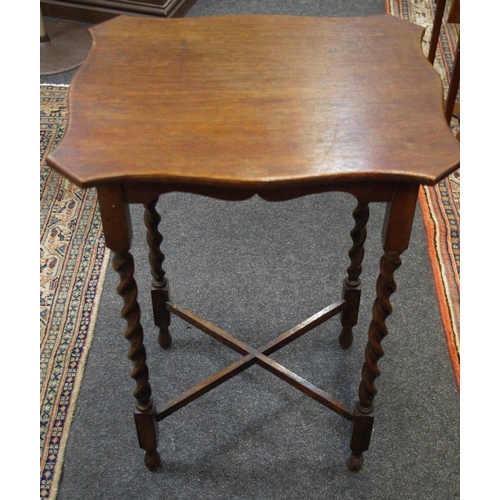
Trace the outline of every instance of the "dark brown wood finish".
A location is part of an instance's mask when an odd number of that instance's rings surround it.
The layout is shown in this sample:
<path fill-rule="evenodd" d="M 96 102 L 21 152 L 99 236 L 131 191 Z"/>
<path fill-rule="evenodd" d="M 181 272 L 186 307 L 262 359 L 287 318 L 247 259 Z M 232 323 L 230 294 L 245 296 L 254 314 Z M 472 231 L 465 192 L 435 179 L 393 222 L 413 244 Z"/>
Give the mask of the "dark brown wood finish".
<path fill-rule="evenodd" d="M 348 275 L 343 284 L 343 297 L 347 305 L 341 316 L 342 330 L 339 336 L 339 340 L 340 344 L 343 348 L 347 348 L 351 346 L 353 339 L 352 329 L 357 323 L 361 292 L 361 283 L 359 278 L 362 270 L 362 263 L 364 256 L 364 244 L 367 236 L 366 227 L 369 217 L 369 205 L 365 202 L 358 201 L 357 206 L 353 213 L 353 217 L 355 221 L 355 226 L 350 235 L 353 242 L 353 245 L 349 251 L 349 255 L 351 263 L 347 270 Z"/>
<path fill-rule="evenodd" d="M 446 99 L 445 110 L 445 116 L 448 124 L 450 124 L 453 115 L 457 105 L 456 99 L 458 94 L 460 83 L 460 37 L 459 37 L 456 48 L 454 62 L 453 67 L 448 94 Z"/>
<path fill-rule="evenodd" d="M 141 313 L 139 304 L 137 300 L 138 289 L 134 276 L 134 261 L 130 251 L 132 235 L 130 221 L 129 206 L 124 202 L 122 188 L 118 186 L 99 186 L 98 191 L 99 201 L 106 244 L 114 253 L 112 265 L 114 270 L 120 275 L 120 281 L 116 291 L 123 299 L 123 306 L 121 314 L 128 324 L 123 336 L 130 342 L 128 357 L 134 364 L 130 376 L 137 382 L 134 390 L 135 406 L 135 420 L 138 438 L 140 447 L 145 450 L 145 463 L 149 470 L 156 470 L 160 464 L 160 458 L 157 450 L 158 430 L 155 418 L 156 413 L 155 404 L 151 396 L 151 388 L 149 382 L 149 373 L 146 361 L 146 352 L 143 340 L 144 336 L 141 321 Z"/>
<path fill-rule="evenodd" d="M 432 65 L 434 62 L 439 39 L 442 22 L 443 17 L 446 4 L 446 0 L 437 0 L 433 23 L 433 27 L 431 33 L 431 38 L 429 43 L 429 47 L 428 58 Z"/>
<path fill-rule="evenodd" d="M 159 225 L 161 221 L 161 217 L 156 208 L 158 197 L 144 203 L 144 221 L 147 232 L 146 238 L 149 249 L 149 261 L 151 269 L 152 279 L 152 288 L 151 292 L 155 325 L 159 327 L 158 340 L 160 346 L 166 349 L 171 345 L 172 339 L 169 329 L 170 323 L 170 314 L 165 305 L 169 300 L 168 282 L 163 266 L 165 256 L 160 248 L 163 237 L 159 230 Z"/>
<path fill-rule="evenodd" d="M 158 20 L 120 17 L 93 28 L 95 47 L 71 84 L 69 126 L 60 146 L 48 156 L 48 164 L 81 187 L 97 186 L 107 247 L 114 251 L 114 267 L 120 277 L 118 291 L 125 303 L 121 313 L 126 321 L 135 389 L 137 434 L 149 469 L 154 470 L 159 464 L 156 423 L 252 365 L 257 364 L 352 422 L 349 469 L 360 470 L 370 439 L 374 416 L 375 379 L 381 374 L 377 364 L 383 354 L 382 339 L 387 335 L 386 318 L 393 311 L 389 299 L 395 288 L 394 274 L 408 245 L 419 185 L 434 184 L 459 166 L 459 145 L 450 132 L 443 114 L 441 81 L 420 50 L 421 28 L 386 15 L 361 18 L 320 18 L 277 16 L 238 16 L 228 17 Z M 353 241 L 342 300 L 256 349 L 169 300 L 156 204 L 160 194 L 177 191 L 237 201 L 256 195 L 273 202 L 321 192 L 346 191 L 358 199 L 351 236 Z M 369 207 L 372 202 L 388 203 L 382 241 L 383 253 L 357 402 L 353 410 L 268 357 L 272 353 L 338 313 L 342 313 L 341 345 L 349 347 L 358 312 L 360 276 Z M 240 353 L 243 358 L 172 400 L 157 411 L 151 395 L 130 244 L 132 236 L 128 215 L 129 203 L 143 203 L 153 282 L 153 306 L 156 325 L 160 328 L 160 345 L 170 346 L 170 313 L 175 314 Z"/>
<path fill-rule="evenodd" d="M 368 449 L 371 436 L 374 414 L 374 398 L 377 392 L 374 381 L 381 375 L 377 363 L 384 354 L 382 346 L 382 341 L 388 333 L 385 321 L 392 312 L 392 306 L 389 301 L 390 297 L 396 290 L 396 284 L 394 280 L 394 273 L 401 265 L 400 256 L 408 247 L 418 193 L 418 186 L 410 185 L 400 185 L 395 187 L 392 200 L 387 204 L 382 239 L 382 244 L 384 252 L 380 262 L 380 272 L 376 286 L 377 295 L 372 310 L 373 318 L 369 326 L 368 341 L 365 351 L 365 361 L 362 368 L 362 379 L 359 389 L 359 399 L 355 409 L 355 416 L 351 431 L 351 454 L 348 459 L 348 467 L 354 471 L 359 471 L 364 461 L 362 453 Z"/>
<path fill-rule="evenodd" d="M 455 142 L 443 121 L 441 81 L 420 50 L 422 28 L 386 15 L 357 18 L 321 18 L 289 16 L 239 16 L 158 20 L 122 16 L 91 28 L 95 43 L 90 55 L 73 80 L 69 95 L 72 111 L 63 144 L 50 156 L 51 165 L 82 187 L 111 182 L 175 182 L 182 185 L 237 187 L 258 190 L 345 181 L 401 181 L 432 184 L 457 167 L 458 157 Z"/>
<path fill-rule="evenodd" d="M 157 415 L 157 420 L 161 420 L 219 385 L 244 370 L 256 363 L 262 367 L 338 414 L 350 420 L 354 419 L 348 406 L 269 358 L 268 356 L 313 329 L 340 312 L 346 307 L 344 302 L 332 304 L 256 350 L 197 315 L 176 304 L 168 303 L 167 307 L 170 311 L 205 333 L 231 348 L 240 354 L 245 355 L 242 359 L 217 373 L 168 403 Z"/>

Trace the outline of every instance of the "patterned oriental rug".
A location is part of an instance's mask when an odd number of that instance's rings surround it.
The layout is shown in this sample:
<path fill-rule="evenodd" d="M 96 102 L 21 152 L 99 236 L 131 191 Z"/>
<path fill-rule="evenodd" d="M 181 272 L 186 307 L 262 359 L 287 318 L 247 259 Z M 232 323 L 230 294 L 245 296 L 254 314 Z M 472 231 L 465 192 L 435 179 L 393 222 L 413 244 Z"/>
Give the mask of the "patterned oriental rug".
<path fill-rule="evenodd" d="M 67 122 L 67 87 L 42 85 L 40 89 L 40 391 L 40 499 L 55 499 L 64 459 L 65 448 L 88 352 L 91 345 L 101 292 L 110 253 L 105 247 L 95 189 L 82 191 L 51 170 L 45 163 L 46 155 L 61 141 Z M 435 187 L 421 189 L 420 200 L 427 236 L 430 256 L 443 323 L 456 379 L 459 384 L 459 269 L 460 261 L 459 238 L 459 173 L 455 173 Z M 434 2 L 427 0 L 386 0 L 387 12 L 428 28 L 423 43 L 424 54 L 427 50 L 432 26 Z M 446 93 L 451 73 L 454 53 L 458 36 L 457 27 L 444 23 L 434 66 L 441 76 Z M 458 123 L 453 121 L 452 130 L 458 134 Z"/>
<path fill-rule="evenodd" d="M 67 439 L 86 359 L 90 346 L 109 254 L 105 246 L 95 190 L 82 191 L 48 167 L 45 162 L 46 156 L 61 140 L 67 124 L 67 87 L 41 86 L 40 91 L 40 339 L 40 498 L 55 498 Z"/>

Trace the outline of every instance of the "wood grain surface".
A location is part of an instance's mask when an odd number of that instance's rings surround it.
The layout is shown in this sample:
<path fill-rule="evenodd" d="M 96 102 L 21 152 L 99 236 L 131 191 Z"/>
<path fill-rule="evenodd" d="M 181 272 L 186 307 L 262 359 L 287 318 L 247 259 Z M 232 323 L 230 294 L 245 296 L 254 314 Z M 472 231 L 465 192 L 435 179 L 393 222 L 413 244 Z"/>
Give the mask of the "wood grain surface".
<path fill-rule="evenodd" d="M 294 187 L 303 184 L 367 181 L 394 181 L 433 184 L 459 166 L 459 146 L 444 120 L 441 81 L 421 51 L 422 28 L 388 15 L 335 18 L 255 15 L 173 19 L 152 19 L 121 16 L 91 28 L 95 46 L 70 85 L 69 126 L 60 147 L 48 157 L 48 164 L 80 186 L 137 182 L 264 189 L 270 186 Z"/>

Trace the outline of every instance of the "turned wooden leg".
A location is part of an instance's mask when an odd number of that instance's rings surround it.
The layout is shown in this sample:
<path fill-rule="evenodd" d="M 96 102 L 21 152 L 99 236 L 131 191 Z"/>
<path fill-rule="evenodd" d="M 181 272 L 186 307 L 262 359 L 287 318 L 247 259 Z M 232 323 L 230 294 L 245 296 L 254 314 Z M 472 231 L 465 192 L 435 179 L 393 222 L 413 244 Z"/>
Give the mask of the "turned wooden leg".
<path fill-rule="evenodd" d="M 437 0 L 436 4 L 436 8 L 431 35 L 429 46 L 428 59 L 432 65 L 435 59 L 435 56 L 439 39 L 442 23 L 446 2 L 446 0 Z"/>
<path fill-rule="evenodd" d="M 352 471 L 358 471 L 362 468 L 363 462 L 363 452 L 368 450 L 374 421 L 373 412 L 365 413 L 361 412 L 358 408 L 355 408 L 354 413 L 354 419 L 351 426 L 351 444 L 350 442 L 351 452 L 347 461 L 348 468 Z"/>
<path fill-rule="evenodd" d="M 460 82 L 460 37 L 457 42 L 457 46 L 454 60 L 454 64 L 450 81 L 449 89 L 445 107 L 445 116 L 448 124 L 450 125 L 453 114 L 454 109 L 456 104 L 456 100 L 458 93 Z"/>
<path fill-rule="evenodd" d="M 155 325 L 159 328 L 158 339 L 159 345 L 163 348 L 167 348 L 171 345 L 172 339 L 169 329 L 170 323 L 170 313 L 165 306 L 169 299 L 168 284 L 162 265 L 165 257 L 160 248 L 163 237 L 159 231 L 159 226 L 161 218 L 156 209 L 157 198 L 144 204 L 144 220 L 147 231 L 146 237 L 149 250 L 149 260 L 152 277 L 152 288 L 151 292 Z"/>
<path fill-rule="evenodd" d="M 348 459 L 348 469 L 355 471 L 360 470 L 363 463 L 362 453 L 368 449 L 370 441 L 374 415 L 373 414 L 374 407 L 373 403 L 377 390 L 374 383 L 380 372 L 377 363 L 384 354 L 382 346 L 382 340 L 388 333 L 385 321 L 392 311 L 392 307 L 389 301 L 389 297 L 397 289 L 393 277 L 395 270 L 400 266 L 401 262 L 398 255 L 385 255 L 381 258 L 380 273 L 376 286 L 377 296 L 373 308 L 373 318 L 369 327 L 368 335 L 369 339 L 365 351 L 365 361 L 362 368 L 362 379 L 359 389 L 359 400 L 355 409 L 355 417 L 351 429 L 351 454 Z"/>
<path fill-rule="evenodd" d="M 346 307 L 341 316 L 342 331 L 339 336 L 339 343 L 343 348 L 347 348 L 351 346 L 353 339 L 352 328 L 357 324 L 361 290 L 359 277 L 362 270 L 362 264 L 364 256 L 364 245 L 366 238 L 366 227 L 369 217 L 369 207 L 367 203 L 359 201 L 353 213 L 353 217 L 355 221 L 355 226 L 350 235 L 354 245 L 349 249 L 350 265 L 347 270 L 348 275 L 343 284 L 343 298 L 346 302 Z"/>
<path fill-rule="evenodd" d="M 389 299 L 396 289 L 394 274 L 401 264 L 400 255 L 408 247 L 418 191 L 418 186 L 395 186 L 392 201 L 387 206 L 383 234 L 383 243 L 384 253 L 380 262 L 380 272 L 376 286 L 376 297 L 372 311 L 373 317 L 369 327 L 368 336 L 368 341 L 365 351 L 365 359 L 362 369 L 362 378 L 359 388 L 359 399 L 354 410 L 354 418 L 351 428 L 351 453 L 348 459 L 347 464 L 350 470 L 357 471 L 361 469 L 363 462 L 363 452 L 368 450 L 373 426 L 374 414 L 374 399 L 377 391 L 374 380 L 381 375 L 377 363 L 385 353 L 382 347 L 382 341 L 388 332 L 385 319 L 393 312 Z"/>
<path fill-rule="evenodd" d="M 160 457 L 156 450 L 158 432 L 155 417 L 155 406 L 151 396 L 151 388 L 149 382 L 149 374 L 146 362 L 146 352 L 143 340 L 143 330 L 140 321 L 140 309 L 137 299 L 137 287 L 134 277 L 134 264 L 132 256 L 128 251 L 115 252 L 112 263 L 114 269 L 120 276 L 120 282 L 117 288 L 119 295 L 123 298 L 124 304 L 121 313 L 122 317 L 127 320 L 127 327 L 124 336 L 130 343 L 128 358 L 134 363 L 130 376 L 137 382 L 134 391 L 134 396 L 136 401 L 135 420 L 140 447 L 146 451 L 145 458 L 146 467 L 151 470 L 156 470 L 160 463 Z"/>
<path fill-rule="evenodd" d="M 120 279 L 117 290 L 123 301 L 121 316 L 126 320 L 127 326 L 123 336 L 130 342 L 128 357 L 133 364 L 130 376 L 135 380 L 136 384 L 133 394 L 135 399 L 135 420 L 138 438 L 140 447 L 145 450 L 145 463 L 148 469 L 155 470 L 160 466 L 160 457 L 157 451 L 158 435 L 155 404 L 151 396 L 151 388 L 149 382 L 149 374 L 146 362 L 146 351 L 143 341 L 144 336 L 141 321 L 141 312 L 137 297 L 138 291 L 136 282 L 134 278 L 134 261 L 130 252 L 131 232 L 128 205 L 123 201 L 121 188 L 103 186 L 98 188 L 99 200 L 106 244 L 114 253 L 112 264 Z"/>

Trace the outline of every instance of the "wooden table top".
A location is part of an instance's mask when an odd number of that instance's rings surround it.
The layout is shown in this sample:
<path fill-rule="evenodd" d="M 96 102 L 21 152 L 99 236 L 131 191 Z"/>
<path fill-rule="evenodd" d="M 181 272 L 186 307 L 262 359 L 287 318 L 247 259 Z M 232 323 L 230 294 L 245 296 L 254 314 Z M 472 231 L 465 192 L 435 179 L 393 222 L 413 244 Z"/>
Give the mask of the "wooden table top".
<path fill-rule="evenodd" d="M 69 99 L 69 124 L 61 145 L 48 157 L 48 164 L 83 188 L 107 183 L 140 181 L 228 187 L 262 188 L 343 181 L 398 181 L 434 184 L 459 166 L 459 145 L 444 121 L 441 80 L 421 51 L 422 28 L 388 15 L 335 18 L 254 15 L 198 18 L 158 19 L 121 16 L 91 28 L 94 44 L 90 54 L 71 83 Z"/>

